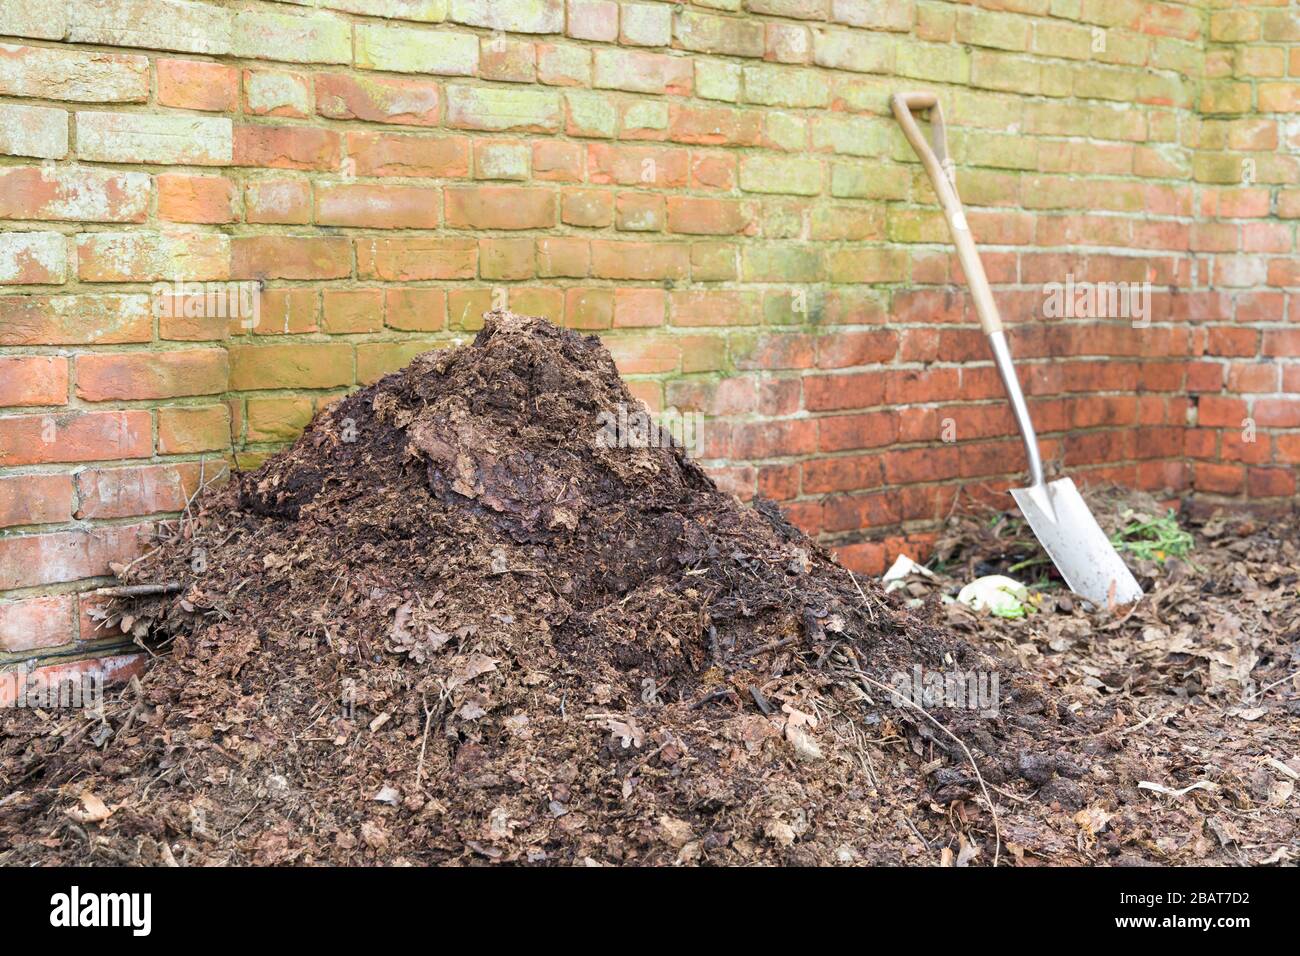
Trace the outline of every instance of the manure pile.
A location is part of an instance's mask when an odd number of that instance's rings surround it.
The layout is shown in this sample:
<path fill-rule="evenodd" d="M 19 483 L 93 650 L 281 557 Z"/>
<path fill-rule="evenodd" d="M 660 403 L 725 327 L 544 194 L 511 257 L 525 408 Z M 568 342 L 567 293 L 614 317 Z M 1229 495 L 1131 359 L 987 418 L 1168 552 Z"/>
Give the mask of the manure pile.
<path fill-rule="evenodd" d="M 177 592 L 120 603 L 106 624 L 141 635 L 158 656 L 144 676 L 106 702 L 103 715 L 7 711 L 0 716 L 0 863 L 287 864 L 354 863 L 737 864 L 1070 862 L 1135 854 L 1117 838 L 1137 780 L 1104 727 L 1109 714 L 1073 714 L 1031 676 L 970 647 L 933 614 L 927 620 L 850 575 L 767 503 L 739 504 L 676 447 L 607 447 L 598 437 L 620 410 L 638 409 L 600 340 L 497 311 L 471 345 L 432 353 L 320 412 L 294 447 L 203 497 L 127 575 L 127 583 L 176 582 Z M 999 673 L 997 714 L 937 706 L 929 717 L 882 694 L 879 684 L 914 669 Z M 1113 826 L 1085 838 L 1073 815 L 1086 805 L 1106 807 Z"/>

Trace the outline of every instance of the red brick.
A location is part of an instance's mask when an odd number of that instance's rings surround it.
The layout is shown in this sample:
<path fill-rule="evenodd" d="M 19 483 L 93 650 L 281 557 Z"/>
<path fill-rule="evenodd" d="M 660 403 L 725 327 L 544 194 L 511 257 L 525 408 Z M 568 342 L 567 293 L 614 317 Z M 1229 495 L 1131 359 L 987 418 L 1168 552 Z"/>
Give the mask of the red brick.
<path fill-rule="evenodd" d="M 237 68 L 210 62 L 159 58 L 155 61 L 158 103 L 164 106 L 216 112 L 234 112 L 238 105 L 239 72 Z"/>
<path fill-rule="evenodd" d="M 348 183 L 317 183 L 316 188 L 316 222 L 321 225 L 367 228 L 395 228 L 428 229 L 437 228 L 439 220 L 439 188 L 431 186 L 403 186 Z"/>
<path fill-rule="evenodd" d="M 329 171 L 339 170 L 342 159 L 342 136 L 338 132 L 308 125 L 289 126 L 277 125 L 237 125 L 234 129 L 234 165 L 255 167 Z"/>
<path fill-rule="evenodd" d="M 324 330 L 330 334 L 379 331 L 383 325 L 383 289 L 325 289 L 323 295 Z"/>
<path fill-rule="evenodd" d="M 68 368 L 67 359 L 61 356 L 0 356 L 0 406 L 49 406 L 66 404 L 68 391 Z"/>
<path fill-rule="evenodd" d="M 396 281 L 415 281 L 429 279 L 471 279 L 477 276 L 478 244 L 475 239 L 410 237 L 357 240 L 357 271 L 360 278 Z"/>
<path fill-rule="evenodd" d="M 77 394 L 80 399 L 91 401 L 158 399 L 192 395 L 215 394 L 225 390 L 228 374 L 226 354 L 222 349 L 199 349 L 195 350 L 137 353 L 94 353 L 79 355 L 76 360 Z"/>
<path fill-rule="evenodd" d="M 64 166 L 48 167 L 16 167 L 0 168 L 0 219 L 49 220 L 99 222 L 143 222 L 147 216 L 150 196 L 150 176 L 139 172 L 121 172 L 93 167 Z"/>
<path fill-rule="evenodd" d="M 427 80 L 380 76 L 350 76 L 343 74 L 324 73 L 315 75 L 316 111 L 322 116 L 337 120 L 358 120 L 418 126 L 437 126 L 440 118 L 441 98 L 439 83 Z"/>
<path fill-rule="evenodd" d="M 872 489 L 880 486 L 883 474 L 881 457 L 877 455 L 852 455 L 832 458 L 817 459 L 804 462 L 802 466 L 802 489 L 805 494 L 819 494 Z"/>
<path fill-rule="evenodd" d="M 144 526 L 127 526 L 117 525 L 90 529 L 18 536 L 0 539 L 0 590 L 49 584 L 110 575 L 110 562 L 127 563 L 143 551 L 148 542 L 148 533 Z"/>
<path fill-rule="evenodd" d="M 0 651 L 11 653 L 30 651 L 71 643 L 76 637 L 73 629 L 75 596 L 65 594 L 35 597 L 23 600 L 0 602 Z M 0 707 L 7 703 L 0 699 Z"/>
<path fill-rule="evenodd" d="M 464 136 L 436 136 L 377 132 L 348 132 L 348 154 L 358 176 L 394 176 L 432 178 L 464 178 L 470 174 L 470 141 Z"/>
<path fill-rule="evenodd" d="M 157 176 L 159 218 L 175 222 L 215 224 L 234 222 L 235 186 L 231 180 L 220 176 L 197 176 L 184 174 L 164 173 Z"/>
<path fill-rule="evenodd" d="M 527 229 L 550 228 L 556 224 L 557 193 L 549 189 L 503 186 L 495 187 L 481 186 L 477 187 L 448 187 L 445 191 L 445 205 L 447 225 L 453 228 L 496 229 Z"/>
<path fill-rule="evenodd" d="M 345 237 L 263 235 L 237 237 L 232 240 L 231 257 L 231 275 L 240 280 L 261 279 L 332 279 L 349 277 L 352 272 L 352 258 L 351 245 Z"/>
<path fill-rule="evenodd" d="M 163 454 L 183 454 L 210 451 L 224 451 L 229 448 L 231 437 L 229 406 L 223 404 L 216 405 L 170 406 L 158 410 L 158 453 Z"/>
<path fill-rule="evenodd" d="M 245 189 L 245 217 L 248 223 L 273 224 L 305 224 L 311 221 L 313 208 L 311 186 L 306 180 L 284 179 L 267 179 L 249 183 Z"/>
<path fill-rule="evenodd" d="M 0 527 L 7 527 L 65 522 L 71 519 L 73 507 L 73 486 L 71 476 L 66 474 L 29 474 L 0 477 Z"/>
<path fill-rule="evenodd" d="M 407 288 L 403 289 L 389 289 L 385 291 L 385 324 L 391 328 L 407 331 L 442 331 L 446 326 L 446 297 L 443 289 Z"/>
<path fill-rule="evenodd" d="M 136 467 L 89 468 L 78 472 L 75 478 L 78 504 L 74 518 L 81 519 L 130 517 L 183 510 L 188 497 L 181 472 L 173 465 L 151 465 Z"/>
<path fill-rule="evenodd" d="M 828 452 L 877 447 L 890 444 L 897 439 L 898 417 L 893 411 L 830 416 L 817 419 L 818 429 L 818 450 Z"/>
<path fill-rule="evenodd" d="M 7 467 L 35 464 L 147 457 L 152 450 L 152 420 L 148 410 L 91 412 L 74 411 L 0 418 L 0 465 Z"/>

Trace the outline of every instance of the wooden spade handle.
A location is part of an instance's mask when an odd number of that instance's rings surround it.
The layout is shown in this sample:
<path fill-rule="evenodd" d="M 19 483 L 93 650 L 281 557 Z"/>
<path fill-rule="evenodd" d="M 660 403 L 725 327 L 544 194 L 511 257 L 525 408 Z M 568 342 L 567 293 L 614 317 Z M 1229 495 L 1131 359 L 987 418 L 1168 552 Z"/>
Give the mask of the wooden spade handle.
<path fill-rule="evenodd" d="M 960 262 L 969 286 L 981 326 L 987 336 L 1002 330 L 1002 322 L 955 187 L 955 168 L 947 151 L 946 134 L 942 111 L 936 94 L 928 92 L 895 93 L 891 98 L 891 107 L 908 141 L 921 160 L 937 195 L 955 244 Z M 912 113 L 929 109 L 933 146 L 925 136 Z"/>

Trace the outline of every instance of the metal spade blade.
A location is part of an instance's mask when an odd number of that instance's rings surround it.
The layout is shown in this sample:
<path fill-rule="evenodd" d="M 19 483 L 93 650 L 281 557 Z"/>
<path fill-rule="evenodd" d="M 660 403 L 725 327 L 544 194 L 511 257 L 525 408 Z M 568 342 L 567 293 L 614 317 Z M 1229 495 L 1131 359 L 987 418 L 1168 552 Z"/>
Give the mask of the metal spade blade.
<path fill-rule="evenodd" d="M 1141 597 L 1143 592 L 1134 577 L 1102 530 L 1071 479 L 1061 478 L 1044 484 L 1010 491 L 1040 543 L 1072 590 L 1096 605 L 1104 607 L 1130 603 Z"/>

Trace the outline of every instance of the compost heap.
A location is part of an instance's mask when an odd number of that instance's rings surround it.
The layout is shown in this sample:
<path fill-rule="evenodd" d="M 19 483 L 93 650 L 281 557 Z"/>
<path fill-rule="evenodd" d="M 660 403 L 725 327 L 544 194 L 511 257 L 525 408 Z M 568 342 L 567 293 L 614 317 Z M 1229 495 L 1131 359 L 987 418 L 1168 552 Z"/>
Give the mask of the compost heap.
<path fill-rule="evenodd" d="M 723 492 L 679 449 L 653 440 L 609 448 L 598 436 L 635 402 L 598 339 L 498 311 L 469 346 L 423 354 L 403 370 L 322 410 L 294 447 L 205 497 L 124 580 L 179 585 L 177 592 L 120 603 L 105 624 L 143 637 L 159 658 L 96 716 L 8 711 L 0 720 L 0 862 L 168 864 L 467 863 L 994 863 L 1126 858 L 1136 852 L 1119 841 L 1124 805 L 1141 797 L 1100 712 L 1075 715 L 1025 673 L 996 662 L 847 573 L 767 502 L 749 508 Z M 880 691 L 893 673 L 992 670 L 1000 674 L 997 714 L 940 706 L 925 714 Z M 1087 801 L 1122 817 L 1103 834 L 1083 833 L 1070 816 Z"/>

